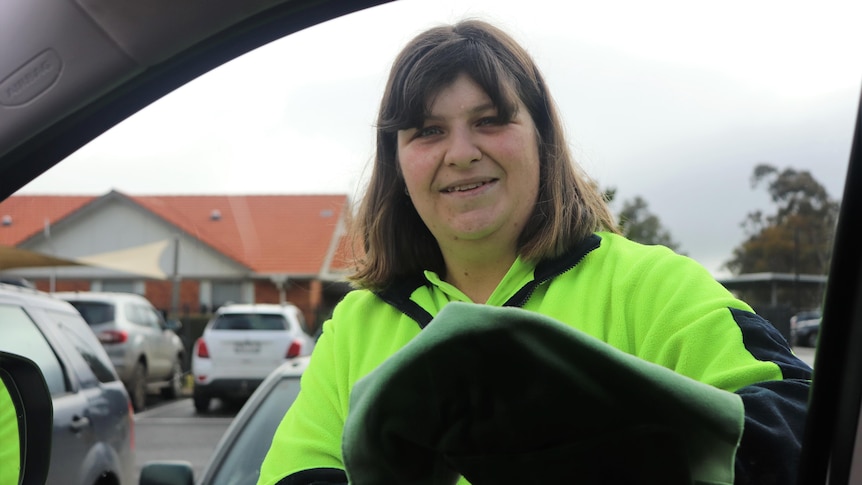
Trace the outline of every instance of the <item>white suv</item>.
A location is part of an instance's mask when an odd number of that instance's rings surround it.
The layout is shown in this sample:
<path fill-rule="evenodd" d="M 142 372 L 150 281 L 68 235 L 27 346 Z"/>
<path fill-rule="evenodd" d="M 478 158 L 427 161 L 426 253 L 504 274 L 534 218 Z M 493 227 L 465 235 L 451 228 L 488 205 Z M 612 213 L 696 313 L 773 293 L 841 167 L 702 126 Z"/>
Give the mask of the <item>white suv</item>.
<path fill-rule="evenodd" d="M 315 341 L 305 330 L 304 318 L 298 308 L 291 304 L 229 304 L 219 308 L 206 326 L 201 337 L 196 341 L 192 358 L 192 372 L 194 379 L 193 397 L 195 409 L 201 413 L 207 411 L 212 398 L 229 399 L 243 399 L 249 397 L 268 374 L 288 359 L 311 354 Z"/>

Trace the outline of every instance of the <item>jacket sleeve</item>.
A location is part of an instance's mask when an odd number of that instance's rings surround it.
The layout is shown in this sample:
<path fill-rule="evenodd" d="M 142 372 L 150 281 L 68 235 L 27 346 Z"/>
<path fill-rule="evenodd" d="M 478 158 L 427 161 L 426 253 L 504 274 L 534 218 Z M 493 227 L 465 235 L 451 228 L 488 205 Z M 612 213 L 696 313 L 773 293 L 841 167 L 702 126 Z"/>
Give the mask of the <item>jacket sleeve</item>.
<path fill-rule="evenodd" d="M 336 377 L 337 369 L 334 356 L 335 328 L 328 320 L 312 355 L 311 360 L 301 379 L 301 391 L 285 415 L 274 434 L 272 443 L 262 465 L 258 485 L 271 485 L 330 484 L 347 483 L 341 456 L 341 438 L 346 411 Z"/>
<path fill-rule="evenodd" d="M 662 257 L 643 260 L 653 262 L 640 267 L 642 278 L 638 279 L 634 298 L 639 301 L 634 310 L 650 316 L 651 321 L 640 324 L 646 335 L 641 342 L 646 349 L 647 359 L 665 365 L 693 378 L 736 393 L 742 398 L 745 411 L 744 430 L 736 458 L 735 484 L 792 485 L 796 480 L 812 372 L 808 365 L 794 355 L 789 345 L 774 326 L 753 311 L 751 307 L 735 298 L 697 263 L 685 257 L 667 254 Z"/>
<path fill-rule="evenodd" d="M 755 314 L 737 310 L 732 310 L 734 318 L 742 330 L 745 347 L 757 358 L 774 362 L 781 370 L 783 379 L 758 383 L 741 388 L 736 392 L 742 397 L 745 410 L 745 424 L 741 443 L 737 453 L 735 482 L 739 485 L 758 484 L 767 485 L 796 483 L 810 387 L 811 369 L 793 354 L 785 341 L 773 326 Z"/>
<path fill-rule="evenodd" d="M 597 304 L 585 305 L 584 325 L 588 332 L 627 352 L 696 380 L 740 395 L 745 411 L 743 435 L 736 456 L 735 484 L 795 484 L 806 414 L 812 369 L 794 355 L 789 345 L 773 325 L 755 313 L 751 306 L 737 298 L 717 281 L 703 266 L 694 260 L 674 253 L 666 247 L 641 245 L 615 235 L 603 234 L 601 246 L 586 257 L 580 270 L 578 294 Z"/>

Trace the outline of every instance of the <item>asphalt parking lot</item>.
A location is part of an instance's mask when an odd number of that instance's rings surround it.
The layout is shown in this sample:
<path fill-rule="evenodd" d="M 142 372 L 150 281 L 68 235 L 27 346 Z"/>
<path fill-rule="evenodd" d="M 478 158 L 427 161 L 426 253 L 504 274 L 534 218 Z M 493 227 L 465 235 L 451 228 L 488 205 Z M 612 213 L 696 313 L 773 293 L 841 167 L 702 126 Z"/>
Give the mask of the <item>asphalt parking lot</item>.
<path fill-rule="evenodd" d="M 794 353 L 802 360 L 809 364 L 810 366 L 814 367 L 815 349 L 810 347 L 800 347 L 798 346 L 793 348 Z"/>

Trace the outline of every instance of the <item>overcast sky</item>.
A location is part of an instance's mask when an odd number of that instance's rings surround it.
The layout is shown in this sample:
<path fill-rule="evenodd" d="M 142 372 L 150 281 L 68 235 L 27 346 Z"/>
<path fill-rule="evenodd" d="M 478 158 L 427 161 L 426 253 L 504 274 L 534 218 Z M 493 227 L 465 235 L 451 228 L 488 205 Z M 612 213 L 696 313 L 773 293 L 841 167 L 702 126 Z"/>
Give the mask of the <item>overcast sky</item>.
<path fill-rule="evenodd" d="M 317 26 L 257 50 L 185 86 L 116 127 L 18 192 L 32 194 L 102 194 L 114 189 L 130 194 L 269 194 L 345 193 L 358 198 L 372 153 L 373 123 L 390 62 L 408 39 L 424 28 L 470 16 L 487 19 L 506 29 L 534 55 L 559 105 L 578 161 L 603 187 L 617 187 L 618 202 L 641 195 L 685 251 L 717 275 L 728 274 L 721 267 L 744 237 L 739 224 L 753 209 L 773 210 L 763 188 L 752 189 L 748 180 L 756 163 L 810 170 L 835 199 L 841 196 L 862 81 L 862 1 L 803 2 L 773 1 L 591 1 L 532 0 L 517 6 L 502 0 L 472 1 L 402 0 Z"/>

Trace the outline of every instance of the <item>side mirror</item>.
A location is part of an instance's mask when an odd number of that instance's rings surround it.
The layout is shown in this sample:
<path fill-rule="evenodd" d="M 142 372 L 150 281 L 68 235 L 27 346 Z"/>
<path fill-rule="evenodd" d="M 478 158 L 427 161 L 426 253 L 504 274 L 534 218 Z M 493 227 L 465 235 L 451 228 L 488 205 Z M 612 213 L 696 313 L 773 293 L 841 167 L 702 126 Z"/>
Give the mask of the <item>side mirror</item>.
<path fill-rule="evenodd" d="M 0 352 L 0 483 L 5 484 L 34 485 L 43 485 L 47 478 L 50 461 L 53 423 L 53 406 L 51 396 L 44 378 L 39 368 L 33 361 L 21 356 L 5 352 Z"/>
<path fill-rule="evenodd" d="M 194 476 L 193 469 L 190 463 L 183 461 L 161 461 L 159 462 L 151 462 L 144 465 L 141 470 L 139 480 L 139 485 L 194 485 Z"/>

